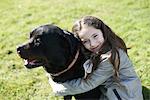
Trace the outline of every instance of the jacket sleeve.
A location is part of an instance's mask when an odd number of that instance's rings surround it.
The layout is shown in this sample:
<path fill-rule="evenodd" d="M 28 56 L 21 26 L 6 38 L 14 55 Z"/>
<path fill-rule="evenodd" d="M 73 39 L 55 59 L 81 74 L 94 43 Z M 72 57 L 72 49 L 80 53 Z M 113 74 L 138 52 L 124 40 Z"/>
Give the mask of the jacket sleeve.
<path fill-rule="evenodd" d="M 51 85 L 52 89 L 55 94 L 56 95 L 63 96 L 67 95 L 71 95 L 83 93 L 95 88 L 103 83 L 110 77 L 113 75 L 113 67 L 109 60 L 110 59 L 106 59 L 106 60 L 101 62 L 98 66 L 98 68 L 94 71 L 93 72 L 89 78 L 85 79 L 82 78 L 74 79 L 73 80 L 62 83 L 57 83 L 52 81 L 54 80 L 50 79 L 49 81 L 50 85 Z"/>

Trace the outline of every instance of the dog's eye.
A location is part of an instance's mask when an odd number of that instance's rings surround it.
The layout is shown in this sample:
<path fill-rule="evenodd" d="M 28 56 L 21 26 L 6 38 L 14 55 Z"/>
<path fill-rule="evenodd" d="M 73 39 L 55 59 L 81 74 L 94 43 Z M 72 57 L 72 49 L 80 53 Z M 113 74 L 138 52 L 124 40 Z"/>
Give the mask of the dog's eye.
<path fill-rule="evenodd" d="M 39 42 L 40 44 L 40 39 L 39 38 L 35 40 L 37 41 L 35 42 Z"/>
<path fill-rule="evenodd" d="M 37 40 L 36 38 L 34 42 L 35 46 L 39 46 L 41 43 L 39 38 Z"/>

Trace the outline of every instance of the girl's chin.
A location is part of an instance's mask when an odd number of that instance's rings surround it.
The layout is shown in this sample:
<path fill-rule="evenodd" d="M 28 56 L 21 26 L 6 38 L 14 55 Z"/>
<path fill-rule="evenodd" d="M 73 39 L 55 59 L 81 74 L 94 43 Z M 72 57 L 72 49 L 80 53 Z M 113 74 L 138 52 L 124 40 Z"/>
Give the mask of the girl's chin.
<path fill-rule="evenodd" d="M 93 49 L 89 50 L 94 53 L 98 53 L 101 47 L 101 46 L 96 47 L 98 48 Z"/>
<path fill-rule="evenodd" d="M 100 52 L 97 50 L 89 50 L 94 53 Z"/>

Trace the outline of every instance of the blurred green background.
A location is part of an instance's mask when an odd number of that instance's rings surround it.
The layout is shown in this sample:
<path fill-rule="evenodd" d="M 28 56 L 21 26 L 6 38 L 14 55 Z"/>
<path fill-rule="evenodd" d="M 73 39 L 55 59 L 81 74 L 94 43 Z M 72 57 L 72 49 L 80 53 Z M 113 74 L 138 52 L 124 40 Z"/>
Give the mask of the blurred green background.
<path fill-rule="evenodd" d="M 27 70 L 24 66 L 24 62 L 19 57 L 16 52 L 16 47 L 27 40 L 29 36 L 28 35 L 31 30 L 36 27 L 40 25 L 50 23 L 54 23 L 60 27 L 66 29 L 70 31 L 72 26 L 75 21 L 83 16 L 88 15 L 92 15 L 97 17 L 103 20 L 107 25 L 111 27 L 113 31 L 123 38 L 127 45 L 127 46 L 132 48 L 128 51 L 130 57 L 132 61 L 135 66 L 135 69 L 142 82 L 144 95 L 146 100 L 150 100 L 150 39 L 150 0 L 1 0 L 0 3 L 0 100 L 61 100 L 63 97 L 57 97 L 52 93 L 50 85 L 48 84 L 48 80 L 42 67 L 31 70 Z"/>

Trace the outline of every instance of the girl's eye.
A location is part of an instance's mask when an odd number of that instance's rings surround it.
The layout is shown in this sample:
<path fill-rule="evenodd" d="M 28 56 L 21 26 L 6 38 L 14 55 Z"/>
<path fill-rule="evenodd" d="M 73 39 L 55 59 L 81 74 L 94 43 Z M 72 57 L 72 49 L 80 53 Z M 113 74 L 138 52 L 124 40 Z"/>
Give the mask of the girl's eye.
<path fill-rule="evenodd" d="M 90 41 L 86 40 L 88 41 L 82 41 L 83 44 L 86 44 Z"/>
<path fill-rule="evenodd" d="M 88 41 L 82 41 L 83 45 L 84 44 Z"/>
<path fill-rule="evenodd" d="M 97 35 L 92 36 L 95 38 L 96 38 L 99 36 Z"/>

